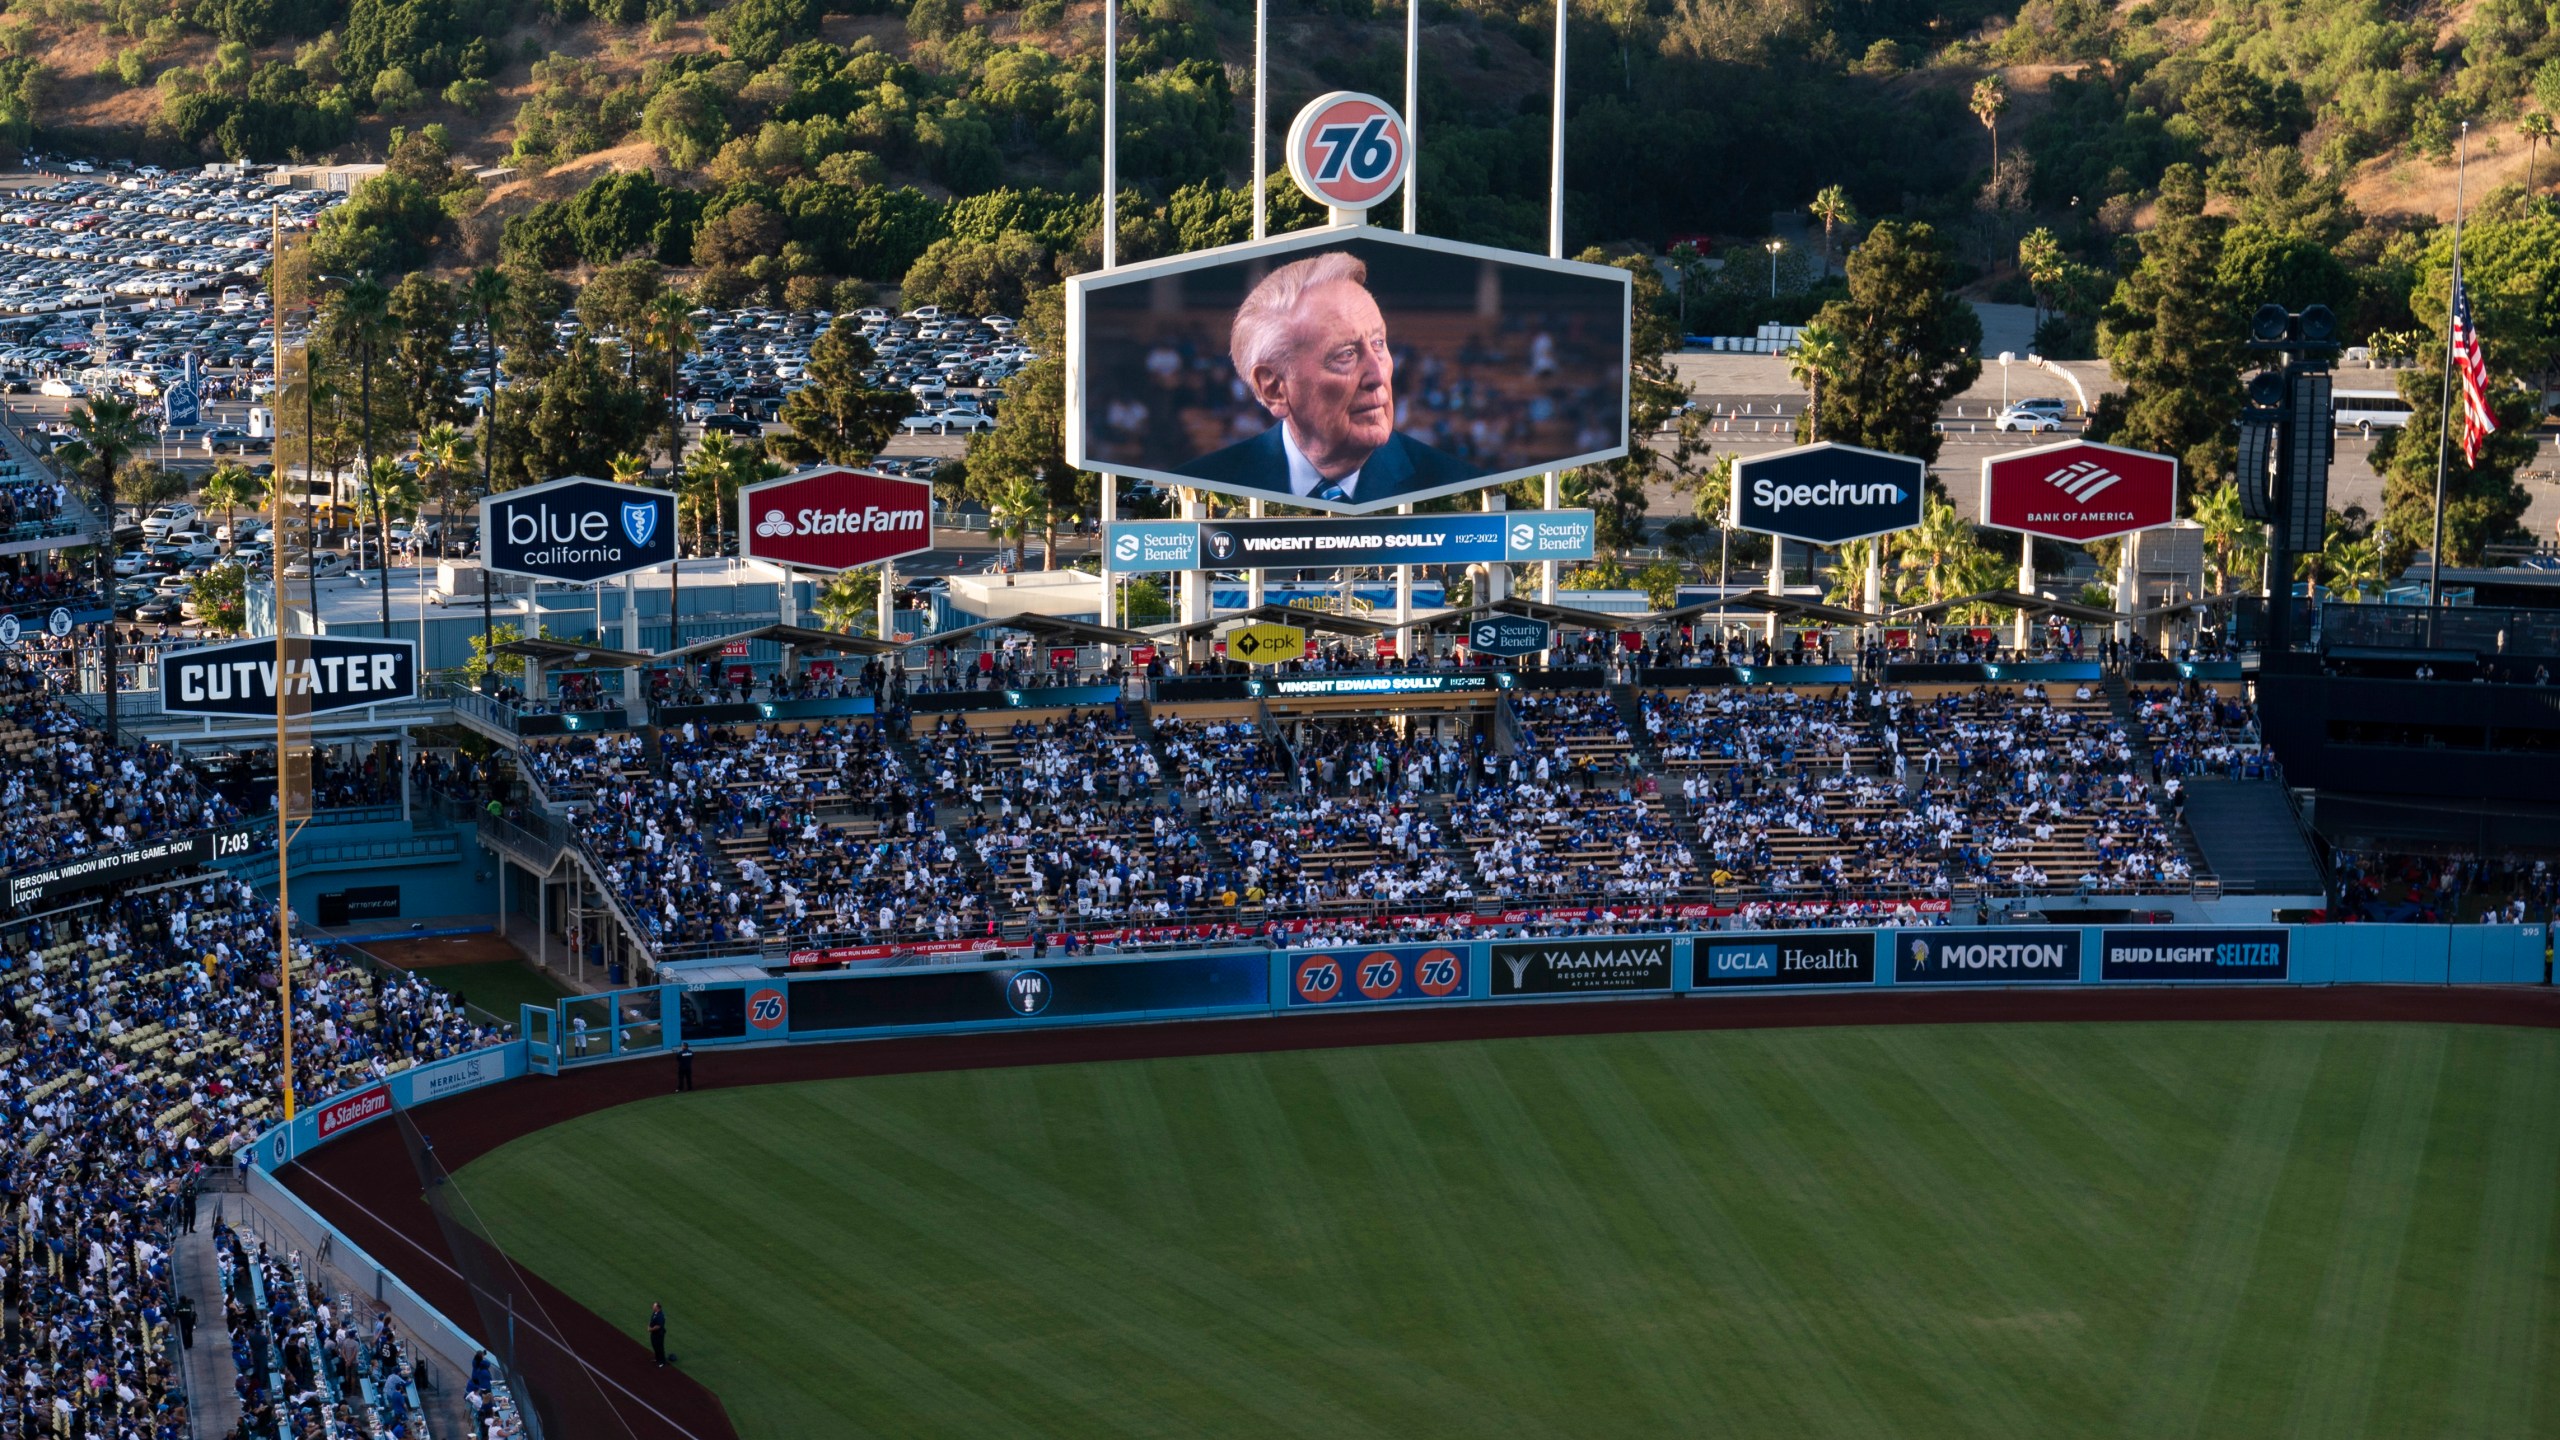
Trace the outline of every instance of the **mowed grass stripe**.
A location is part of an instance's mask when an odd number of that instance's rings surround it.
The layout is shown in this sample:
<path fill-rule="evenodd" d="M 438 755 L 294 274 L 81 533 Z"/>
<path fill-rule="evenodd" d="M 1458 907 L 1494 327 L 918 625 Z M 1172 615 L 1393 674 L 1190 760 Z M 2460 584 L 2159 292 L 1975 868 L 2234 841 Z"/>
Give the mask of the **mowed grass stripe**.
<path fill-rule="evenodd" d="M 669 1301 L 677 1351 L 755 1440 L 827 1435 L 1117 1437 L 1717 1436 L 1745 1440 L 2332 1434 L 2341 1437 L 2560 1435 L 2548 1369 L 2560 1289 L 2560 1035 L 2481 1028 L 2356 1025 L 2101 1026 L 1732 1032 L 1511 1041 L 862 1079 L 665 1097 L 526 1137 L 467 1169 L 457 1182 L 512 1251 L 634 1337 L 651 1297 Z M 2319 1367 L 2361 1366 L 2330 1394 Z"/>
<path fill-rule="evenodd" d="M 2245 1074 L 2242 1102 L 2196 1208 L 2150 1337 L 2134 1368 L 2123 1434 L 2155 1440 L 2198 1434 L 2248 1286 L 2255 1254 L 2273 1214 L 2275 1197 L 2327 1038 L 2319 1027 L 2258 1027 L 2255 1031 L 2256 1062 Z"/>
<path fill-rule="evenodd" d="M 2449 1047 L 2444 1032 L 2393 1027 L 2382 1038 L 2382 1061 L 2374 1073 L 2371 1099 L 2344 1186 L 2337 1241 L 2332 1247 L 2299 1351 L 2288 1431 L 2298 1440 L 2326 1440 L 2363 1434 L 2374 1392 L 2402 1256 L 2415 1204 L 2420 1166 Z"/>
<path fill-rule="evenodd" d="M 901 1150 L 912 1164 L 967 1179 L 1005 1223 L 1043 1227 L 1042 1238 L 1092 1261 L 1078 1266 L 1095 1290 L 1117 1292 L 1120 1315 L 1156 1313 L 1146 1327 L 1123 1326 L 1129 1343 L 1161 1347 L 1193 1373 L 1246 1382 L 1223 1387 L 1252 1409 L 1296 1427 L 1321 1426 L 1302 1433 L 1387 1434 L 1344 1406 L 1345 1401 L 1381 1400 L 1424 1411 L 1458 1414 L 1486 1409 L 1484 1398 L 1427 1370 L 1398 1364 L 1327 1319 L 1215 1262 L 1202 1250 L 1164 1246 L 1111 1209 L 1082 1201 L 1039 1175 L 892 1111 L 874 1109 L 854 1118 L 859 1130 Z M 1298 1377 L 1308 1371 L 1342 1373 L 1366 1383 L 1330 1391 L 1311 1388 Z M 1190 1314 L 1163 1314 L 1170 1307 Z"/>
<path fill-rule="evenodd" d="M 2451 1359 L 2456 1377 L 2443 1437 L 2560 1434 L 2560 1387 L 2552 1383 L 2554 1344 L 2550 1331 L 2560 1289 L 2560 1266 L 2554 1265 L 2554 1226 L 2560 1219 L 2560 1130 L 2560 1065 L 2539 1034 L 2517 1033 L 2495 1075 L 2497 1102 L 2489 1135 L 2487 1174 L 2465 1282 L 2458 1344 Z"/>
<path fill-rule="evenodd" d="M 1726 1207 L 1725 1190 L 1699 1161 L 1712 1125 L 1697 1107 L 1681 1102 L 1662 1052 L 1679 1040 L 1662 1036 L 1646 1047 L 1609 1046 L 1604 1052 L 1606 1067 L 1579 1076 L 1585 1106 L 1620 1114 L 1623 1123 L 1605 1138 L 1644 1205 L 1705 1290 L 1689 1347 L 1703 1362 L 1697 1367 L 1702 1383 L 1712 1377 L 1721 1392 L 1712 1398 L 1720 1427 L 1763 1433 L 1859 1434 L 1880 1440 L 1900 1433 L 1887 1410 L 1877 1404 L 1774 1267 L 1754 1249 Z"/>

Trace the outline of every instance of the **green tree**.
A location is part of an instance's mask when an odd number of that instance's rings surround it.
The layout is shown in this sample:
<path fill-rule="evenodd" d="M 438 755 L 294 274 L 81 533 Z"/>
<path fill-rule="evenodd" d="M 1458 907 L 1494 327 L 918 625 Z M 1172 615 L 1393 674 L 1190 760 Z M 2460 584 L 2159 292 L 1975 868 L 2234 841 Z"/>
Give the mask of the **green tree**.
<path fill-rule="evenodd" d="M 2516 474 L 2535 455 L 2539 392 L 2560 362 L 2560 211 L 2544 203 L 2510 218 L 2476 221 L 2463 232 L 2463 273 L 2490 378 L 2491 401 L 2501 429 L 2486 440 L 2476 464 L 2466 460 L 2461 448 L 2462 420 L 2458 388 L 2448 435 L 2443 405 L 2444 327 L 2451 283 L 2451 232 L 2439 229 L 2421 259 L 2409 304 L 2427 330 L 2415 368 L 2402 372 L 2399 389 L 2414 411 L 2408 427 L 2378 435 L 2369 462 L 2385 477 L 2385 521 L 2391 536 L 2385 565 L 2395 571 L 2433 538 L 2436 465 L 2440 437 L 2444 440 L 2444 560 L 2451 565 L 2479 564 L 2486 545 L 2524 540 L 2519 523 L 2530 500 Z"/>
<path fill-rule="evenodd" d="M 1043 356 L 1006 380 L 995 427 L 971 436 L 964 469 L 966 492 L 994 513 L 1000 500 L 1020 500 L 1026 486 L 1036 488 L 1043 497 L 1039 511 L 1054 565 L 1054 521 L 1059 515 L 1087 511 L 1099 503 L 1098 478 L 1068 465 L 1063 450 L 1064 395 L 1063 378 L 1063 290 L 1052 286 L 1031 296 L 1023 312 L 1024 339 Z"/>
<path fill-rule="evenodd" d="M 138 407 L 133 403 L 101 398 L 72 410 L 68 418 L 74 438 L 55 449 L 56 459 L 93 488 L 98 514 L 113 517 L 116 501 L 115 475 L 126 459 L 149 442 L 150 435 L 138 417 Z M 109 681 L 105 691 L 105 730 L 111 741 L 118 736 L 117 632 L 114 624 L 100 627 L 101 662 Z M 109 546 L 97 546 L 98 588 L 103 592 L 111 589 Z"/>
<path fill-rule="evenodd" d="M 1018 314 L 1030 292 L 1049 282 L 1048 254 L 1036 239 L 1019 231 L 1006 231 L 990 242 L 950 236 L 933 242 L 906 272 L 901 290 L 910 305 L 932 304 L 967 315 Z"/>
<path fill-rule="evenodd" d="M 1925 223 L 1880 222 L 1847 260 L 1848 298 L 1826 303 L 1815 319 L 1840 340 L 1840 359 L 1821 398 L 1816 420 L 1821 435 L 1830 440 L 1935 461 L 1941 445 L 1935 422 L 1944 403 L 1980 376 L 1981 324 L 1969 305 L 1949 292 L 1950 266 L 1931 227 Z"/>
<path fill-rule="evenodd" d="M 1999 121 L 2010 105 L 2010 97 L 2003 77 L 1996 73 L 1978 79 L 1970 92 L 1968 108 L 1989 133 L 1991 142 L 1991 186 L 1996 191 L 1999 181 Z"/>
<path fill-rule="evenodd" d="M 2237 482 L 2227 479 L 2198 493 L 2193 504 L 2193 517 L 2202 528 L 2208 558 L 2216 579 L 2216 593 L 2253 592 L 2259 589 L 2267 538 L 2264 523 L 2247 519 L 2242 510 Z"/>
<path fill-rule="evenodd" d="M 1658 482 L 1676 486 L 1682 476 L 1707 462 L 1708 445 L 1704 418 L 1680 411 L 1689 394 L 1673 372 L 1668 357 L 1681 348 L 1677 317 L 1658 271 L 1646 256 L 1610 257 L 1595 248 L 1579 255 L 1581 262 L 1614 264 L 1632 275 L 1629 434 L 1636 441 L 1623 458 L 1564 472 L 1559 487 L 1567 505 L 1594 509 L 1599 548 L 1615 554 L 1642 543 L 1649 487 Z M 1543 504 L 1543 482 L 1523 480 L 1512 489 L 1524 509 Z M 1658 449 L 1646 440 L 1671 430 L 1672 444 Z"/>
<path fill-rule="evenodd" d="M 646 394 L 616 371 L 599 347 L 582 335 L 571 342 L 560 358 L 509 403 L 499 433 L 511 473 L 522 484 L 574 474 L 597 475 L 607 470 L 616 456 L 641 447 L 652 433 L 654 408 Z"/>
<path fill-rule="evenodd" d="M 263 484 L 258 476 L 239 463 L 226 460 L 215 467 L 202 484 L 198 494 L 203 504 L 220 510 L 226 532 L 232 527 L 234 513 L 240 509 L 256 506 L 264 492 Z"/>
<path fill-rule="evenodd" d="M 864 375 L 877 361 L 855 320 L 839 316 L 812 346 L 806 384 L 786 399 L 780 416 L 789 433 L 773 437 L 772 448 L 783 459 L 802 463 L 865 464 L 895 436 L 899 422 L 917 409 L 913 396 L 904 391 L 875 389 Z"/>
<path fill-rule="evenodd" d="M 2535 187 L 2535 162 L 2537 158 L 2537 147 L 2548 147 L 2560 133 L 2551 114 L 2537 111 L 2525 115 L 2519 123 L 2519 130 L 2528 145 L 2528 169 L 2525 186 L 2529 195 Z"/>
<path fill-rule="evenodd" d="M 470 480 L 475 440 L 451 422 L 439 422 L 419 436 L 417 477 L 425 493 L 436 502 L 439 520 L 435 553 L 439 559 L 444 558 L 452 527 L 451 520 L 454 503 Z"/>
<path fill-rule="evenodd" d="M 426 274 L 412 273 L 391 289 L 385 305 L 392 338 L 384 356 L 391 373 L 385 414 L 391 417 L 389 433 L 410 433 L 440 423 L 459 420 L 463 412 L 459 396 L 468 355 L 453 348 L 452 337 L 463 316 L 452 287 Z"/>
<path fill-rule="evenodd" d="M 1845 351 L 1841 336 L 1818 319 L 1802 329 L 1795 349 L 1789 358 L 1790 377 L 1807 391 L 1808 403 L 1799 413 L 1796 434 L 1799 441 L 1810 443 L 1822 439 L 1819 424 L 1823 385 L 1827 377 L 1837 373 L 1842 364 Z"/>
<path fill-rule="evenodd" d="M 691 314 L 682 296 L 672 291 L 659 294 L 648 308 L 640 338 L 644 347 L 662 362 L 665 386 L 662 398 L 670 475 L 680 473 L 682 466 L 682 413 L 680 371 L 682 357 L 691 349 L 695 338 Z"/>
<path fill-rule="evenodd" d="M 2237 455 L 2233 429 L 2241 404 L 2242 334 L 2246 309 L 2223 289 L 2220 271 L 2227 222 L 2205 213 L 2202 177 L 2191 165 L 2177 165 L 2163 178 L 2158 224 L 2141 242 L 2142 259 L 2120 282 L 2100 317 L 2099 348 L 2126 389 L 2101 401 L 2089 423 L 2090 438 L 2176 456 L 2192 477 L 2227 475 Z"/>
<path fill-rule="evenodd" d="M 1856 208 L 1846 188 L 1836 183 L 1824 187 L 1817 193 L 1810 207 L 1811 214 L 1822 222 L 1824 229 L 1824 273 L 1828 276 L 1832 267 L 1835 253 L 1833 244 L 1835 227 L 1856 225 L 1858 218 Z"/>
<path fill-rule="evenodd" d="M 197 576 L 190 584 L 189 595 L 199 622 L 218 633 L 237 634 L 246 629 L 246 608 L 245 569 L 237 563 L 225 563 L 214 566 Z"/>
<path fill-rule="evenodd" d="M 882 574 L 876 566 L 837 574 L 820 586 L 814 602 L 814 611 L 821 624 L 827 628 L 844 634 L 868 634 L 874 631 Z"/>
<path fill-rule="evenodd" d="M 1904 603 L 1930 603 L 2004 587 L 2007 563 L 1983 543 L 1979 531 L 1947 502 L 1933 496 L 1925 501 L 1921 525 L 1894 537 L 1901 596 Z"/>

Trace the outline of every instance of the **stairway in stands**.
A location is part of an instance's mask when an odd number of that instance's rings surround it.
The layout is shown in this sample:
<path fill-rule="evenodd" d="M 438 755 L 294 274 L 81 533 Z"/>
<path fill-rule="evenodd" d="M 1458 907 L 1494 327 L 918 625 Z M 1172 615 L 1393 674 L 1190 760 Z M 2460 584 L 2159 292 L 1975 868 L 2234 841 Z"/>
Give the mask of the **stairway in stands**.
<path fill-rule="evenodd" d="M 2106 672 L 2101 683 L 2113 719 L 2133 741 L 2137 776 L 2149 774 L 2151 762 L 2128 688 L 2119 672 Z M 2199 894 L 2218 894 L 2222 890 L 2218 872 L 2207 849 L 2197 840 L 2191 815 L 2172 828 L 2184 860 L 2188 864 Z M 2153 780 L 2148 787 L 2151 801 L 2166 815 L 2172 808 L 2164 786 Z M 2183 785 L 2192 799 L 2192 782 Z"/>
<path fill-rule="evenodd" d="M 2281 783 L 2199 776 L 2186 779 L 2186 825 L 2226 892 L 2320 896 L 2326 889 L 2319 858 Z"/>

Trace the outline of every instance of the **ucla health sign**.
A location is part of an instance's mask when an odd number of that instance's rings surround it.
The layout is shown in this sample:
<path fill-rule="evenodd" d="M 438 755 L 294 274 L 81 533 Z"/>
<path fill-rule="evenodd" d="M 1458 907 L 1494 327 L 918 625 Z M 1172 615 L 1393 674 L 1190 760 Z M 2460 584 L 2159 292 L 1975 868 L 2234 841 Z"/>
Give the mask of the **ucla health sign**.
<path fill-rule="evenodd" d="M 1596 554 L 1596 519 L 1590 510 L 1570 510 L 1311 519 L 1223 520 L 1204 522 L 1117 522 L 1107 536 L 1114 571 L 1126 572 L 1483 563 L 1587 560 Z"/>
<path fill-rule="evenodd" d="M 670 563 L 676 558 L 674 492 L 581 477 L 570 477 L 540 485 L 484 497 L 479 506 L 486 567 L 491 571 L 565 583 L 590 584 Z"/>
<path fill-rule="evenodd" d="M 1725 936 L 1702 934 L 1693 943 L 1692 988 L 1857 984 L 1874 983 L 1876 936 L 1870 932 L 1827 933 L 1801 932 Z"/>
<path fill-rule="evenodd" d="M 2100 978 L 2109 981 L 2247 982 L 2287 980 L 2289 967 L 2289 930 L 2281 927 L 2217 928 L 2158 926 L 2101 931 Z"/>
<path fill-rule="evenodd" d="M 2008 927 L 1983 929 L 1916 929 L 1892 932 L 1897 984 L 1966 984 L 1999 985 L 2076 983 L 2082 976 L 2082 932 L 2075 928 Z"/>
<path fill-rule="evenodd" d="M 1826 546 L 1900 531 L 1919 525 L 1928 467 L 1922 459 L 1826 442 L 1737 459 L 1733 465 L 1733 528 Z"/>

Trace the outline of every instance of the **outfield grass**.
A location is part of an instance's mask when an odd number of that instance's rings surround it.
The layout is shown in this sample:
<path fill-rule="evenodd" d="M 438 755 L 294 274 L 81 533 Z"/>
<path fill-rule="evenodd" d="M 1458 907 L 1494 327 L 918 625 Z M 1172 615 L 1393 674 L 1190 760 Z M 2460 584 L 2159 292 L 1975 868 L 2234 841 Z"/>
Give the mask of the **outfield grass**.
<path fill-rule="evenodd" d="M 528 962 L 513 960 L 492 961 L 432 966 L 410 972 L 510 1024 L 518 1023 L 522 1003 L 548 1006 L 571 991 Z"/>
<path fill-rule="evenodd" d="M 667 1301 L 674 1349 L 751 1436 L 1520 1436 L 2511 1437 L 2560 1435 L 2560 1034 L 2519 1029 L 2376 1025 L 2109 1024 L 1720 1032 L 1411 1046 L 864 1079 L 671 1096 L 609 1111 L 517 1141 L 467 1168 L 459 1185 L 508 1248 L 636 1338 L 653 1297 Z"/>

